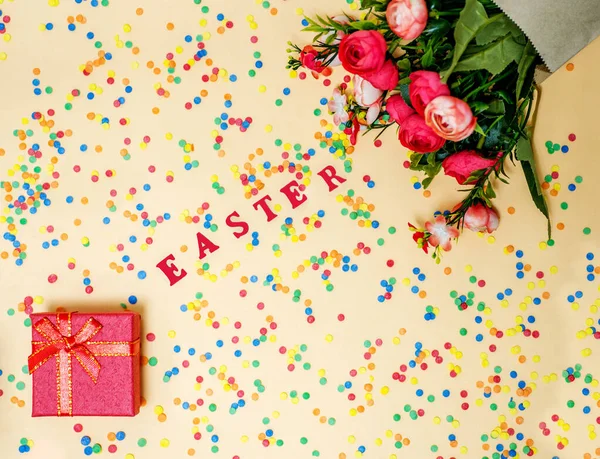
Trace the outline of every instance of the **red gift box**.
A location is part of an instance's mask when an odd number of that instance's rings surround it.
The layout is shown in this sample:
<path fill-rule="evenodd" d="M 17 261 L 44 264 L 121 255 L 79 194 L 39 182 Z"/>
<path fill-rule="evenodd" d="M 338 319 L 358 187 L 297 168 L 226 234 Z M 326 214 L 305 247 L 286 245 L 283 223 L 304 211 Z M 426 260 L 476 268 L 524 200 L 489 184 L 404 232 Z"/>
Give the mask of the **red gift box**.
<path fill-rule="evenodd" d="M 32 375 L 32 416 L 134 416 L 139 412 L 141 396 L 140 389 L 140 315 L 133 312 L 109 313 L 60 313 L 31 313 L 32 327 L 32 353 L 29 357 L 29 370 Z"/>

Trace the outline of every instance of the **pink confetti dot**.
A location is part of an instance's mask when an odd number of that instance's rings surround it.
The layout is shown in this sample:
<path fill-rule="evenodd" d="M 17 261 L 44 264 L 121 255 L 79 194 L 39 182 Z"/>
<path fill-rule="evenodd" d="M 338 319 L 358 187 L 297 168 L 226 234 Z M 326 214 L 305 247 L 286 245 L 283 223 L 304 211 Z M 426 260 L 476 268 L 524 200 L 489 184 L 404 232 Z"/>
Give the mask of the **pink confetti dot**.
<path fill-rule="evenodd" d="M 115 453 L 117 450 L 117 446 L 113 444 L 112 444 L 108 446 L 108 452 L 111 453 Z"/>
<path fill-rule="evenodd" d="M 80 433 L 83 429 L 83 428 L 82 424 L 78 423 L 76 423 L 73 427 L 73 428 L 75 432 Z"/>
<path fill-rule="evenodd" d="M 147 341 L 151 342 L 155 341 L 156 337 L 157 336 L 153 333 L 148 333 L 146 336 Z"/>
<path fill-rule="evenodd" d="M 55 283 L 57 281 L 58 277 L 56 274 L 52 274 L 48 276 L 48 282 L 51 283 Z"/>
<path fill-rule="evenodd" d="M 340 321 L 341 322 L 345 320 L 345 315 L 343 314 L 338 314 L 337 318 L 339 322 Z"/>

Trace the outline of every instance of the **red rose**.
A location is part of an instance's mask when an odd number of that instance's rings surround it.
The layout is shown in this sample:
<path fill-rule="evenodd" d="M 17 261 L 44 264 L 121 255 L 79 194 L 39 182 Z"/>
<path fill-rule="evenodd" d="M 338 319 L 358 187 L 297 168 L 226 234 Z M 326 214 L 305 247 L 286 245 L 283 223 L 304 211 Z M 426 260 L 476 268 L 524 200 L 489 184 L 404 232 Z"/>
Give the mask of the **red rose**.
<path fill-rule="evenodd" d="M 410 76 L 411 81 L 409 88 L 410 101 L 416 112 L 423 116 L 425 112 L 425 108 L 431 101 L 440 96 L 450 96 L 450 90 L 448 86 L 442 82 L 439 74 L 431 71 L 415 71 Z"/>
<path fill-rule="evenodd" d="M 387 60 L 379 70 L 368 74 L 363 75 L 363 78 L 370 82 L 374 87 L 383 90 L 391 90 L 395 88 L 398 83 L 399 77 L 397 68 L 391 60 Z"/>
<path fill-rule="evenodd" d="M 339 48 L 338 54 L 343 66 L 348 72 L 362 76 L 375 73 L 382 69 L 386 60 L 387 43 L 383 37 L 379 32 L 371 30 L 364 30 L 345 35 L 341 40 Z"/>
<path fill-rule="evenodd" d="M 316 72 L 320 73 L 324 68 L 321 61 L 317 60 L 318 54 L 316 49 L 310 45 L 306 45 L 300 53 L 300 61 L 303 67 Z"/>
<path fill-rule="evenodd" d="M 427 153 L 436 151 L 444 146 L 445 140 L 439 136 L 427 125 L 422 117 L 417 114 L 413 114 L 405 119 L 402 123 L 399 133 L 399 140 L 402 145 L 412 151 L 420 153 Z"/>
<path fill-rule="evenodd" d="M 386 110 L 394 122 L 400 124 L 407 118 L 416 112 L 406 103 L 401 95 L 397 94 L 392 96 L 387 99 L 386 104 Z"/>
<path fill-rule="evenodd" d="M 498 160 L 484 158 L 475 151 L 462 151 L 451 155 L 444 159 L 442 163 L 445 174 L 456 179 L 459 184 L 469 183 L 467 181 L 470 175 L 477 170 L 486 169 L 495 165 Z"/>

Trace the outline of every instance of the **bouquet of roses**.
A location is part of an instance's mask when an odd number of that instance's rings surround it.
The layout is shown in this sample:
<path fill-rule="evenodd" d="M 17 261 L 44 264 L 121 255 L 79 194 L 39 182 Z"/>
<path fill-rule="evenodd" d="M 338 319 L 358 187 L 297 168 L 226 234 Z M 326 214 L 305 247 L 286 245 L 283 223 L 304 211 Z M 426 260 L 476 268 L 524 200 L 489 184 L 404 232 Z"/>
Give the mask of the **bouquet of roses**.
<path fill-rule="evenodd" d="M 465 198 L 451 210 L 437 216 L 422 229 L 409 224 L 414 240 L 427 253 L 432 246 L 434 259 L 439 262 L 442 251 L 451 250 L 451 240 L 457 238 L 463 228 L 490 233 L 498 228 L 499 218 L 490 201 L 496 196 L 493 183 L 496 179 L 508 184 L 505 169 L 506 160 L 520 162 L 535 204 L 548 220 L 548 238 L 550 234 L 548 208 L 537 179 L 531 144 L 535 95 L 534 70 L 541 60 L 531 42 L 513 21 L 491 0 L 361 0 L 361 17 L 344 16 L 307 18 L 307 31 L 316 33 L 313 43 L 302 48 L 290 43 L 288 68 L 297 69 L 302 66 L 312 71 L 314 76 L 331 74 L 331 68 L 339 64 L 354 76 L 335 88 L 328 106 L 337 124 L 355 144 L 359 130 L 382 132 L 396 124 L 399 142 L 412 152 L 409 168 L 427 174 L 422 183 L 426 189 L 441 170 L 465 187 Z"/>

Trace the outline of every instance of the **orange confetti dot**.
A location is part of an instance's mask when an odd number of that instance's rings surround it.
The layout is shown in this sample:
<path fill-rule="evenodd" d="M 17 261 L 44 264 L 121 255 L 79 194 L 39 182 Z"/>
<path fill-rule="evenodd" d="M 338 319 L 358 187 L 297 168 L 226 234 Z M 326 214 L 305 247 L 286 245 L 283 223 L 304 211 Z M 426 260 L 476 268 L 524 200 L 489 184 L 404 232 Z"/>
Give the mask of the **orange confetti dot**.
<path fill-rule="evenodd" d="M 573 71 L 575 67 L 576 66 L 572 63 L 568 63 L 566 67 L 567 71 Z"/>
<path fill-rule="evenodd" d="M 144 11 L 142 7 L 136 9 L 136 15 L 140 16 L 143 15 Z"/>
<path fill-rule="evenodd" d="M 173 30 L 175 26 L 174 25 L 174 24 L 169 22 L 166 26 L 167 30 Z"/>
<path fill-rule="evenodd" d="M 515 212 L 515 208 L 511 206 L 511 207 L 508 208 L 507 211 L 510 215 L 513 215 Z"/>

